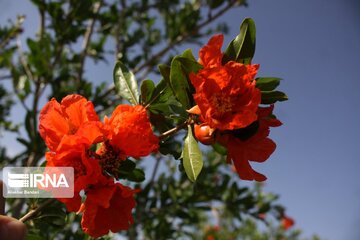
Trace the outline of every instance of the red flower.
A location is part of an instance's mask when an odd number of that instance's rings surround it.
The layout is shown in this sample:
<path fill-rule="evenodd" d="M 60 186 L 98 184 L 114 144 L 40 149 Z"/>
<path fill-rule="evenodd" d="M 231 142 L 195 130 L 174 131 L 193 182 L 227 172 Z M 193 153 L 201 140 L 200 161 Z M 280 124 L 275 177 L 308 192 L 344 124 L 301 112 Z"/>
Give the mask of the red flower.
<path fill-rule="evenodd" d="M 218 134 L 217 140 L 228 149 L 228 153 L 227 158 L 228 162 L 232 161 L 240 178 L 244 180 L 249 180 L 264 181 L 267 179 L 264 175 L 257 172 L 251 167 L 249 161 L 262 162 L 266 161 L 274 151 L 277 145 L 268 137 L 270 131 L 269 127 L 281 126 L 281 122 L 279 120 L 270 117 L 273 109 L 273 106 L 265 108 L 259 108 L 258 112 L 259 120 L 258 118 L 259 128 L 255 134 L 246 140 L 242 140 L 236 135 L 236 131 L 232 131 L 230 132 L 226 131 Z"/>
<path fill-rule="evenodd" d="M 39 119 L 40 119 L 39 130 L 41 136 L 44 140 L 46 144 L 51 151 L 55 151 L 60 143 L 62 138 L 66 135 L 71 135 L 75 134 L 79 131 L 86 132 L 86 130 L 79 130 L 85 123 L 93 121 L 100 121 L 95 111 L 92 103 L 88 101 L 83 97 L 79 95 L 73 94 L 74 95 L 69 95 L 62 99 L 61 104 L 58 103 L 54 98 L 45 105 L 41 111 Z M 93 139 L 94 141 L 99 139 Z"/>
<path fill-rule="evenodd" d="M 240 178 L 244 180 L 248 180 L 265 181 L 266 177 L 252 169 L 249 161 L 264 162 L 272 153 L 276 147 L 275 143 L 269 138 L 261 138 L 255 135 L 248 140 L 243 141 L 231 135 L 229 138 L 226 146 L 228 150 L 228 157 L 227 155 L 228 162 L 233 161 L 235 167 L 238 174 Z"/>
<path fill-rule="evenodd" d="M 74 167 L 74 198 L 57 198 L 66 205 L 68 211 L 83 211 L 82 226 L 84 231 L 94 237 L 98 237 L 106 234 L 110 231 L 117 232 L 121 230 L 127 230 L 133 221 L 131 212 L 135 205 L 135 201 L 133 196 L 136 191 L 122 185 L 114 183 L 114 179 L 108 175 L 116 176 L 117 172 L 111 172 L 118 170 L 122 160 L 129 156 L 138 157 L 147 155 L 158 148 L 158 139 L 153 133 L 145 108 L 138 106 L 133 107 L 125 105 L 118 106 L 113 113 L 111 118 L 106 120 L 106 126 L 100 122 L 91 103 L 79 95 L 70 95 L 62 99 L 61 105 L 53 99 L 45 105 L 40 114 L 40 133 L 51 151 L 46 153 L 47 167 Z M 96 153 L 90 150 L 92 145 L 103 141 L 102 147 Z M 85 191 L 86 197 L 85 203 L 81 204 L 80 190 Z"/>
<path fill-rule="evenodd" d="M 123 154 L 137 158 L 148 155 L 158 149 L 158 139 L 153 133 L 152 129 L 146 110 L 143 106 L 139 105 L 135 106 L 123 105 L 119 105 L 112 114 L 111 118 L 105 120 L 105 126 L 109 131 L 108 138 L 111 144 L 115 149 L 120 150 Z"/>
<path fill-rule="evenodd" d="M 295 221 L 291 218 L 285 215 L 284 215 L 281 220 L 281 226 L 286 230 L 287 230 L 292 227 L 295 223 Z"/>
<path fill-rule="evenodd" d="M 59 145 L 56 153 L 50 152 L 46 152 L 46 158 L 47 162 L 46 167 L 74 167 L 74 198 L 57 199 L 66 204 L 67 210 L 71 212 L 78 211 L 81 203 L 81 199 L 79 195 L 80 191 L 87 188 L 89 186 L 96 183 L 105 177 L 102 174 L 102 170 L 99 164 L 99 161 L 89 155 L 90 142 L 86 138 L 79 136 L 74 135 L 70 136 L 64 136 L 60 145 Z"/>
<path fill-rule="evenodd" d="M 221 47 L 223 40 L 223 35 L 216 35 L 210 39 L 207 45 L 200 50 L 200 62 L 205 67 L 196 74 L 190 74 L 190 79 L 196 90 L 194 97 L 200 111 L 202 121 L 206 123 L 212 128 L 223 130 L 229 130 L 243 128 L 249 125 L 257 119 L 257 110 L 261 100 L 261 91 L 255 87 L 255 82 L 254 78 L 260 65 L 246 65 L 230 61 L 223 66 L 221 63 L 222 56 Z"/>
<path fill-rule="evenodd" d="M 99 237 L 106 234 L 110 231 L 115 233 L 123 230 L 127 230 L 133 222 L 133 218 L 131 213 L 135 205 L 134 194 L 138 191 L 129 188 L 118 183 L 114 183 L 112 180 L 108 180 L 104 185 L 96 186 L 96 185 L 86 191 L 86 199 L 82 206 L 80 211 L 83 213 L 81 224 L 84 231 L 92 237 Z"/>

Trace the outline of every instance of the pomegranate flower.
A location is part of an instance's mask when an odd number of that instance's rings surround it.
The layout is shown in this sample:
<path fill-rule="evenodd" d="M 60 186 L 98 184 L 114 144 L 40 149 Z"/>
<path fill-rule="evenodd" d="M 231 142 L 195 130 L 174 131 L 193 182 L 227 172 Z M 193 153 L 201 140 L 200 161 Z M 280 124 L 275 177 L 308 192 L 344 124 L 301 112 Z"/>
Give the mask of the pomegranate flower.
<path fill-rule="evenodd" d="M 105 127 L 108 131 L 108 139 L 112 147 L 127 156 L 137 158 L 148 155 L 152 152 L 157 151 L 159 146 L 158 144 L 159 140 L 154 134 L 145 108 L 140 105 L 135 106 L 125 105 L 119 105 L 113 112 L 111 117 L 105 119 Z"/>
<path fill-rule="evenodd" d="M 89 141 L 85 138 L 78 136 L 64 136 L 57 150 L 57 153 L 51 152 L 46 152 L 46 158 L 47 162 L 46 167 L 73 167 L 74 171 L 74 198 L 68 198 L 58 199 L 66 205 L 68 211 L 72 212 L 76 212 L 79 208 L 81 203 L 81 199 L 79 194 L 81 190 L 85 189 L 89 186 L 98 182 L 102 178 L 104 178 L 99 163 L 94 157 L 89 155 L 89 151 L 90 145 Z"/>
<path fill-rule="evenodd" d="M 134 194 L 139 190 L 134 190 L 122 185 L 119 183 L 114 183 L 111 179 L 102 185 L 96 185 L 89 189 L 86 194 L 86 201 L 83 203 L 79 212 L 83 213 L 81 224 L 84 231 L 92 237 L 99 237 L 106 234 L 110 231 L 115 233 L 120 231 L 129 229 L 130 225 L 133 223 L 132 210 L 135 206 Z"/>
<path fill-rule="evenodd" d="M 255 134 L 247 139 L 241 139 L 238 135 L 237 130 L 233 131 L 221 133 L 218 136 L 218 141 L 225 146 L 228 150 L 227 158 L 228 162 L 232 161 L 240 178 L 246 180 L 265 181 L 267 178 L 262 174 L 255 171 L 250 165 L 249 161 L 260 162 L 265 162 L 276 149 L 276 144 L 268 136 L 270 132 L 269 127 L 276 127 L 282 124 L 280 121 L 274 118 L 270 117 L 274 106 L 272 105 L 269 107 L 262 107 L 258 109 L 258 118 L 257 122 L 259 126 Z"/>
<path fill-rule="evenodd" d="M 196 91 L 194 98 L 197 104 L 197 113 L 199 113 L 203 122 L 207 123 L 211 128 L 215 128 L 221 130 L 231 130 L 245 127 L 249 125 L 257 119 L 257 110 L 261 100 L 261 91 L 255 87 L 255 82 L 254 78 L 260 65 L 246 65 L 232 61 L 230 61 L 223 65 L 221 63 L 222 58 L 221 47 L 223 43 L 223 35 L 215 35 L 210 40 L 207 45 L 202 48 L 199 53 L 200 58 L 199 62 L 205 67 L 195 74 L 193 73 L 190 74 L 190 79 Z"/>
<path fill-rule="evenodd" d="M 44 106 L 40 113 L 39 119 L 40 121 L 39 127 L 39 131 L 41 136 L 50 150 L 55 152 L 62 139 L 66 135 L 72 135 L 76 134 L 79 130 L 83 132 L 87 130 L 79 128 L 89 126 L 83 124 L 85 123 L 94 121 L 99 122 L 99 119 L 94 109 L 92 102 L 88 101 L 83 97 L 77 94 L 73 94 L 67 96 L 59 103 L 53 98 Z"/>

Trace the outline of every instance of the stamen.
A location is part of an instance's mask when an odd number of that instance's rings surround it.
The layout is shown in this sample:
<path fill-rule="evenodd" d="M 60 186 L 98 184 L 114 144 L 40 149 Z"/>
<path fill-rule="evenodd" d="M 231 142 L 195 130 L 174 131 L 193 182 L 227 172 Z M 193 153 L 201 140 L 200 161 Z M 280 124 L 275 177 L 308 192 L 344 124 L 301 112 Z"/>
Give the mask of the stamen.
<path fill-rule="evenodd" d="M 103 148 L 101 155 L 97 155 L 100 162 L 100 164 L 105 173 L 109 174 L 115 177 L 115 178 L 119 178 L 120 174 L 120 173 L 119 169 L 122 162 L 122 161 L 126 159 L 127 158 L 120 153 L 122 152 L 117 151 L 112 147 L 108 141 L 104 143 Z"/>
<path fill-rule="evenodd" d="M 210 100 L 211 103 L 216 109 L 220 114 L 223 114 L 232 111 L 233 106 L 233 102 L 230 96 L 227 95 L 223 93 L 217 93 L 213 95 L 213 96 Z"/>

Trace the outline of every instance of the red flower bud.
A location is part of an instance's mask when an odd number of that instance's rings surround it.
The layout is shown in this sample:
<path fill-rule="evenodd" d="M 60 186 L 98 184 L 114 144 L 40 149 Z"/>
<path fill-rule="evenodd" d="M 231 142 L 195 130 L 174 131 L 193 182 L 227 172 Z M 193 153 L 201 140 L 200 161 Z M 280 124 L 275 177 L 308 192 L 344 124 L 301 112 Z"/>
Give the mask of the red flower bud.
<path fill-rule="evenodd" d="M 215 129 L 210 128 L 206 123 L 203 123 L 199 125 L 195 124 L 194 127 L 195 136 L 202 144 L 206 145 L 210 145 L 215 143 L 215 133 L 214 135 Z"/>

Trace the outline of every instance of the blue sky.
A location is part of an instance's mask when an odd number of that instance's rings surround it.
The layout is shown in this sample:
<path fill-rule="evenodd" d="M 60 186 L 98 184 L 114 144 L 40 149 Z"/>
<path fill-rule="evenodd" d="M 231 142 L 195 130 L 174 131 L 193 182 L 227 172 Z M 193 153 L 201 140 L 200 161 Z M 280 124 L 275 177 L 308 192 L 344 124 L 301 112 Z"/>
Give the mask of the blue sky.
<path fill-rule="evenodd" d="M 281 201 L 288 209 L 288 213 L 296 219 L 297 226 L 303 229 L 307 235 L 316 233 L 327 239 L 360 239 L 358 227 L 360 220 L 360 186 L 357 177 L 360 166 L 358 152 L 360 145 L 358 138 L 360 131 L 358 124 L 360 120 L 359 93 L 360 81 L 359 77 L 360 61 L 360 1 L 323 0 L 301 1 L 277 0 L 249 1 L 250 8 L 234 10 L 228 15 L 229 22 L 240 21 L 242 17 L 249 16 L 255 20 L 257 27 L 257 47 L 254 61 L 261 65 L 260 76 L 277 76 L 283 78 L 280 88 L 288 94 L 290 101 L 278 104 L 275 113 L 285 123 L 282 127 L 272 130 L 272 136 L 278 144 L 276 152 L 267 163 L 255 167 L 268 175 L 267 189 L 281 194 Z"/>
<path fill-rule="evenodd" d="M 278 146 L 276 151 L 268 161 L 263 164 L 254 165 L 255 169 L 267 175 L 266 190 L 281 194 L 280 202 L 286 206 L 288 214 L 296 220 L 296 226 L 304 230 L 305 237 L 316 233 L 328 240 L 360 239 L 360 231 L 358 227 L 360 222 L 360 184 L 357 176 L 360 168 L 359 148 L 360 124 L 360 81 L 359 77 L 360 63 L 360 2 L 356 0 L 305 0 L 301 1 L 281 0 L 249 0 L 249 7 L 233 9 L 221 19 L 230 25 L 230 34 L 225 37 L 226 44 L 238 33 L 239 26 L 244 17 L 251 17 L 255 20 L 257 28 L 257 44 L 254 62 L 261 65 L 258 76 L 274 76 L 284 78 L 279 89 L 287 93 L 290 101 L 277 104 L 275 113 L 284 124 L 281 128 L 272 129 L 271 136 L 276 142 Z M 35 9 L 30 7 L 26 0 L 21 4 L 10 1 L 0 0 L 0 24 L 17 13 L 25 13 L 29 16 L 37 14 Z M 112 66 L 100 66 L 94 73 L 94 77 L 111 82 Z M 25 28 L 35 31 L 34 26 L 38 26 L 38 18 L 27 17 Z M 199 49 L 194 49 L 195 54 Z"/>

